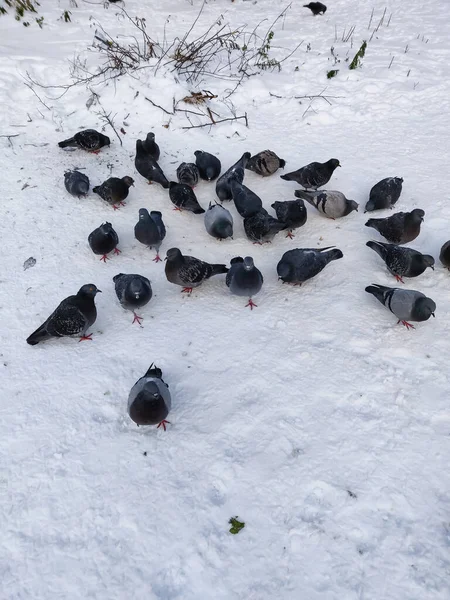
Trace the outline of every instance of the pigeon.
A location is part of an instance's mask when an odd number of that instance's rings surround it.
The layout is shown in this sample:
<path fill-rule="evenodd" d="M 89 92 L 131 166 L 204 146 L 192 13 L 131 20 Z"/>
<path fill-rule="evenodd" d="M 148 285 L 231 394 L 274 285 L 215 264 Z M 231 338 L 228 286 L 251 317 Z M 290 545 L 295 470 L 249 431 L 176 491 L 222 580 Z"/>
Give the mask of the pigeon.
<path fill-rule="evenodd" d="M 231 187 L 232 197 L 237 211 L 241 217 L 245 218 L 254 215 L 262 209 L 262 201 L 255 193 L 243 184 L 233 180 L 231 183 Z"/>
<path fill-rule="evenodd" d="M 226 285 L 234 295 L 248 297 L 249 301 L 246 306 L 253 310 L 257 305 L 253 302 L 252 297 L 256 295 L 261 290 L 263 282 L 263 277 L 260 271 L 256 268 L 252 257 L 236 257 L 231 260 L 231 265 L 226 277 Z"/>
<path fill-rule="evenodd" d="M 152 299 L 152 290 L 150 281 L 144 276 L 137 274 L 126 274 L 120 273 L 112 278 L 115 285 L 115 291 L 120 303 L 124 309 L 132 311 L 134 316 L 132 323 L 138 322 L 140 326 L 143 317 L 136 314 L 135 310 L 144 306 Z"/>
<path fill-rule="evenodd" d="M 138 426 L 143 425 L 154 425 L 159 424 L 157 428 L 162 427 L 166 432 L 166 425 L 171 423 L 165 419 L 169 413 L 171 406 L 171 397 L 168 385 L 162 380 L 162 371 L 152 364 L 144 376 L 139 379 L 131 389 L 128 399 L 128 413 L 130 417 Z"/>
<path fill-rule="evenodd" d="M 77 197 L 86 196 L 89 190 L 90 183 L 88 177 L 84 174 L 77 170 L 65 172 L 64 177 L 64 182 L 66 190 L 72 195 Z"/>
<path fill-rule="evenodd" d="M 244 219 L 244 229 L 247 236 L 252 242 L 261 244 L 271 242 L 275 235 L 282 230 L 286 229 L 286 225 L 273 217 L 263 208 L 256 213 Z"/>
<path fill-rule="evenodd" d="M 224 174 L 220 176 L 216 183 L 216 194 L 221 201 L 232 199 L 231 185 L 232 181 L 243 182 L 245 172 L 244 171 L 247 163 L 251 156 L 250 152 L 245 152 L 238 161 L 227 170 Z"/>
<path fill-rule="evenodd" d="M 295 285 L 300 285 L 304 282 L 312 278 L 322 271 L 327 265 L 331 261 L 343 258 L 342 250 L 332 247 L 319 248 L 321 249 L 305 248 L 301 248 L 290 250 L 284 253 L 277 266 L 277 271 L 279 278 L 285 283 L 291 283 Z"/>
<path fill-rule="evenodd" d="M 280 168 L 284 168 L 286 163 L 285 159 L 280 159 L 272 150 L 265 150 L 253 156 L 249 159 L 245 168 L 258 174 L 264 177 L 272 175 Z"/>
<path fill-rule="evenodd" d="M 374 241 L 368 241 L 366 245 L 377 253 L 384 261 L 389 271 L 395 276 L 397 281 L 404 283 L 402 277 L 416 277 L 420 275 L 429 267 L 434 270 L 435 259 L 430 255 L 424 255 L 418 251 L 410 248 L 405 248 L 394 244 L 390 244 Z"/>
<path fill-rule="evenodd" d="M 344 194 L 338 191 L 330 191 L 324 190 L 313 192 L 309 192 L 301 190 L 295 190 L 295 196 L 303 199 L 316 208 L 320 213 L 329 218 L 334 219 L 340 218 L 348 215 L 353 211 L 358 211 L 358 203 L 352 200 L 347 199 Z"/>
<path fill-rule="evenodd" d="M 341 166 L 338 159 L 330 159 L 325 163 L 313 162 L 293 172 L 280 176 L 281 179 L 288 181 L 294 181 L 296 182 L 306 189 L 312 188 L 316 190 L 320 187 L 324 186 L 330 179 L 335 169 Z"/>
<path fill-rule="evenodd" d="M 199 171 L 195 163 L 184 163 L 184 162 L 179 165 L 176 172 L 179 183 L 187 185 L 193 188 L 197 185 L 199 178 Z"/>
<path fill-rule="evenodd" d="M 216 179 L 220 175 L 221 167 L 221 163 L 219 159 L 213 155 L 207 152 L 200 150 L 194 152 L 194 154 L 196 157 L 196 165 L 199 171 L 199 174 L 201 178 L 207 181 L 211 181 Z"/>
<path fill-rule="evenodd" d="M 285 201 L 276 201 L 271 206 L 275 211 L 278 220 L 286 225 L 288 232 L 286 236 L 292 239 L 295 236 L 291 233 L 294 229 L 302 227 L 307 222 L 307 211 L 303 199 L 297 199 L 299 200 Z"/>
<path fill-rule="evenodd" d="M 428 320 L 431 315 L 435 316 L 436 305 L 434 301 L 418 291 L 395 288 L 391 288 L 375 284 L 365 287 L 365 291 L 373 295 L 380 302 L 390 310 L 398 319 L 398 323 L 401 323 L 408 328 L 414 328 L 410 321 L 422 322 Z"/>
<path fill-rule="evenodd" d="M 86 129 L 77 133 L 71 138 L 59 142 L 58 146 L 62 148 L 69 147 L 77 147 L 92 153 L 98 154 L 101 148 L 107 145 L 110 146 L 110 138 L 103 134 L 91 129 Z"/>
<path fill-rule="evenodd" d="M 213 204 L 210 202 L 209 207 L 205 214 L 204 220 L 206 229 L 209 235 L 219 240 L 222 240 L 233 236 L 233 219 L 231 213 L 221 205 L 217 203 Z"/>
<path fill-rule="evenodd" d="M 152 261 L 157 262 L 163 261 L 162 260 L 159 255 L 159 249 L 166 234 L 166 230 L 162 218 L 161 212 L 157 211 L 151 211 L 149 215 L 148 209 L 142 208 L 139 211 L 139 219 L 134 229 L 135 237 L 139 242 L 146 245 L 150 248 L 155 248 L 156 252 L 156 256 Z"/>
<path fill-rule="evenodd" d="M 448 242 L 444 243 L 441 249 L 439 258 L 441 262 L 446 268 L 450 269 L 450 241 L 446 241 Z"/>
<path fill-rule="evenodd" d="M 228 268 L 223 264 L 210 264 L 190 256 L 184 256 L 178 248 L 172 248 L 167 251 L 165 271 L 166 277 L 169 282 L 183 287 L 182 292 L 191 293 L 194 287 L 198 287 L 204 281 L 212 276 L 219 274 L 228 273 Z"/>
<path fill-rule="evenodd" d="M 99 186 L 93 187 L 93 192 L 98 194 L 101 198 L 113 206 L 114 210 L 118 209 L 120 205 L 124 205 L 124 201 L 127 197 L 129 192 L 129 188 L 134 185 L 134 180 L 128 176 L 122 177 L 124 178 L 111 177 Z"/>
<path fill-rule="evenodd" d="M 305 5 L 302 6 L 311 10 L 314 16 L 321 14 L 323 15 L 326 12 L 327 8 L 325 5 L 320 2 L 310 2 L 309 4 Z"/>
<path fill-rule="evenodd" d="M 26 339 L 27 343 L 31 345 L 35 345 L 43 341 L 56 337 L 72 336 L 77 335 L 81 337 L 79 341 L 92 339 L 92 334 L 85 335 L 88 328 L 95 322 L 97 315 L 94 299 L 96 294 L 101 291 L 93 284 L 87 284 L 82 286 L 76 295 L 70 296 L 62 301 L 56 309 L 40 327 Z"/>
<path fill-rule="evenodd" d="M 149 185 L 154 182 L 159 184 L 166 189 L 169 187 L 169 183 L 161 168 L 157 162 L 153 157 L 152 154 L 146 151 L 144 144 L 141 140 L 137 140 L 136 145 L 135 168 L 141 176 L 148 180 Z"/>
<path fill-rule="evenodd" d="M 120 254 L 121 251 L 117 248 L 119 241 L 118 235 L 109 222 L 104 223 L 89 234 L 88 239 L 89 246 L 90 246 L 95 255 L 101 255 L 100 260 L 106 263 L 108 253 L 114 251 L 115 254 Z"/>
<path fill-rule="evenodd" d="M 174 182 L 170 182 L 169 187 L 169 195 L 172 202 L 178 211 L 187 210 L 192 212 L 195 214 L 203 214 L 205 211 L 199 204 L 192 188 L 187 185 Z"/>
<path fill-rule="evenodd" d="M 155 141 L 155 134 L 151 132 L 147 134 L 146 139 L 142 142 L 145 151 L 149 156 L 155 160 L 153 161 L 158 161 L 160 157 L 160 149 L 158 145 Z"/>
<path fill-rule="evenodd" d="M 369 197 L 369 201 L 366 203 L 365 212 L 369 212 L 381 209 L 393 208 L 393 207 L 401 195 L 403 179 L 396 177 L 390 177 L 382 180 L 372 187 Z"/>
<path fill-rule="evenodd" d="M 369 219 L 365 224 L 365 226 L 374 228 L 386 239 L 390 242 L 396 244 L 404 244 L 412 241 L 419 236 L 421 224 L 424 219 L 425 212 L 420 209 L 416 209 L 407 213 L 402 212 L 396 213 L 389 217 L 381 219 Z"/>

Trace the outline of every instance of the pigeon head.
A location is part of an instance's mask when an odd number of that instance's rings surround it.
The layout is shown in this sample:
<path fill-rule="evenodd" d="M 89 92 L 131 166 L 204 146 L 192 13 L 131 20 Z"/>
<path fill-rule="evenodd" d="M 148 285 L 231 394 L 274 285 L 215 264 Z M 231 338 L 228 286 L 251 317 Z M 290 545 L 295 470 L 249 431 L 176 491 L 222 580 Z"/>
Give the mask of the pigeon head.
<path fill-rule="evenodd" d="M 369 200 L 366 204 L 364 213 L 365 212 L 370 212 L 376 210 L 377 207 L 374 199 L 373 199 L 371 200 Z"/>
<path fill-rule="evenodd" d="M 126 176 L 122 178 L 122 180 L 127 186 L 128 187 L 134 186 L 134 180 L 130 177 L 128 176 Z"/>
<path fill-rule="evenodd" d="M 412 318 L 417 321 L 424 321 L 428 320 L 431 316 L 435 317 L 434 313 L 436 309 L 436 305 L 434 301 L 430 298 L 426 297 L 421 297 L 416 300 L 412 312 Z"/>
<path fill-rule="evenodd" d="M 433 271 L 434 269 L 435 260 L 433 256 L 429 255 L 423 255 L 422 258 L 423 264 L 424 264 L 428 267 L 430 267 Z"/>
<path fill-rule="evenodd" d="M 353 211 L 358 211 L 358 207 L 359 207 L 358 203 L 352 200 L 347 200 L 347 207 L 345 216 L 349 214 Z"/>
<path fill-rule="evenodd" d="M 413 209 L 415 210 L 411 211 L 410 215 L 413 222 L 423 222 L 425 214 L 425 212 L 421 209 Z"/>
<path fill-rule="evenodd" d="M 95 298 L 96 294 L 100 292 L 102 292 L 93 284 L 84 284 L 80 289 L 78 293 L 78 294 L 86 296 L 91 298 Z"/>
<path fill-rule="evenodd" d="M 139 300 L 143 294 L 147 291 L 141 278 L 135 278 L 130 281 L 128 289 L 129 294 L 134 297 L 135 300 Z"/>
<path fill-rule="evenodd" d="M 109 234 L 113 228 L 111 223 L 107 222 L 104 223 L 103 222 L 99 228 L 103 234 Z"/>
<path fill-rule="evenodd" d="M 102 140 L 104 145 L 110 145 L 110 138 L 107 136 L 103 134 L 100 134 L 101 140 Z"/>
<path fill-rule="evenodd" d="M 243 262 L 245 270 L 249 271 L 250 270 L 254 268 L 254 262 L 252 257 L 246 256 L 248 257 L 245 257 Z"/>
<path fill-rule="evenodd" d="M 169 190 L 173 189 L 175 186 L 180 185 L 176 182 L 171 181 L 170 183 L 169 181 Z"/>
<path fill-rule="evenodd" d="M 150 217 L 148 210 L 144 208 L 140 208 L 142 209 L 139 209 L 139 220 L 148 220 Z"/>
<path fill-rule="evenodd" d="M 177 261 L 182 259 L 182 255 L 181 251 L 177 248 L 170 248 L 166 253 L 166 260 L 171 261 Z"/>
<path fill-rule="evenodd" d="M 155 382 L 153 381 L 148 381 L 143 388 L 145 392 L 145 394 L 147 401 L 153 402 L 158 401 L 161 397 L 159 390 Z"/>
<path fill-rule="evenodd" d="M 248 161 L 251 157 L 251 153 L 250 152 L 246 152 L 242 155 L 241 160 L 243 160 L 246 164 Z"/>
<path fill-rule="evenodd" d="M 196 157 L 202 154 L 203 154 L 204 151 L 200 150 L 198 150 L 194 152 L 194 154 Z"/>
<path fill-rule="evenodd" d="M 152 143 L 150 142 L 154 142 L 155 138 L 155 134 L 153 132 L 149 132 L 146 137 L 146 141 Z"/>
<path fill-rule="evenodd" d="M 341 167 L 339 160 L 337 159 L 331 158 L 333 159 L 328 160 L 326 164 L 333 170 L 337 168 L 337 167 Z"/>
<path fill-rule="evenodd" d="M 160 220 L 162 217 L 162 213 L 159 211 L 151 211 L 150 216 L 155 220 Z"/>
<path fill-rule="evenodd" d="M 277 273 L 279 277 L 279 279 L 285 279 L 289 278 L 291 270 L 291 265 L 286 261 L 280 261 L 277 266 Z"/>

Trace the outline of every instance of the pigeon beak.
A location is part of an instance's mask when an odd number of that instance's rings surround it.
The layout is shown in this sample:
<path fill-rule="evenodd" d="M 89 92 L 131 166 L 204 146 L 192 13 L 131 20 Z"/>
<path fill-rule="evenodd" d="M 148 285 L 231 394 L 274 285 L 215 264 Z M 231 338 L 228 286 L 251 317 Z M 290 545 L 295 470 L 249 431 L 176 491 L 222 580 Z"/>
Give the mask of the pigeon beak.
<path fill-rule="evenodd" d="M 102 293 L 102 290 L 101 290 L 97 288 L 97 293 Z"/>
<path fill-rule="evenodd" d="M 164 261 L 167 261 L 167 255 L 164 259 Z"/>
<path fill-rule="evenodd" d="M 431 313 L 434 318 L 435 316 L 434 311 L 433 313 Z"/>
<path fill-rule="evenodd" d="M 434 272 L 435 269 L 433 265 L 430 265 L 431 268 Z"/>

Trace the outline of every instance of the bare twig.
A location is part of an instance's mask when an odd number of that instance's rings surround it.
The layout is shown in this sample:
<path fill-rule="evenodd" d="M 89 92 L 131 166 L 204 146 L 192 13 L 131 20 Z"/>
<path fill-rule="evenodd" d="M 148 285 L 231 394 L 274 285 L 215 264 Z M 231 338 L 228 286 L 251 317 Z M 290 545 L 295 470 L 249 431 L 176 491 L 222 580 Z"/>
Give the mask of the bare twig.
<path fill-rule="evenodd" d="M 119 140 L 121 147 L 123 144 L 123 142 L 114 125 L 113 118 L 111 118 L 111 112 L 107 114 L 105 109 L 104 109 L 99 100 L 99 102 L 98 102 L 102 110 L 102 112 L 98 112 L 94 114 L 96 114 L 107 124 L 109 124 L 112 129 Z"/>
<path fill-rule="evenodd" d="M 31 85 L 26 81 L 24 81 L 25 85 L 29 88 L 38 99 L 41 103 L 47 110 L 51 110 L 51 109 L 40 97 Z"/>
<path fill-rule="evenodd" d="M 8 138 L 8 141 L 11 147 L 13 148 L 13 144 L 11 140 L 11 138 L 13 138 L 17 137 L 22 134 L 18 133 L 20 134 L 13 134 L 7 135 L 9 134 L 4 135 L 0 135 L 0 138 Z"/>
<path fill-rule="evenodd" d="M 244 118 L 246 127 L 248 127 L 248 120 L 247 113 L 243 114 L 245 115 L 228 118 L 223 119 L 198 125 L 194 125 L 182 127 L 183 130 L 191 129 L 196 128 L 201 128 L 215 125 L 221 123 L 229 121 L 236 121 Z"/>
<path fill-rule="evenodd" d="M 174 112 L 170 112 L 165 109 L 159 105 L 155 103 L 150 99 L 147 97 L 145 97 L 145 100 L 149 101 L 154 107 L 158 108 L 164 112 L 166 114 L 171 116 L 175 113 Z"/>

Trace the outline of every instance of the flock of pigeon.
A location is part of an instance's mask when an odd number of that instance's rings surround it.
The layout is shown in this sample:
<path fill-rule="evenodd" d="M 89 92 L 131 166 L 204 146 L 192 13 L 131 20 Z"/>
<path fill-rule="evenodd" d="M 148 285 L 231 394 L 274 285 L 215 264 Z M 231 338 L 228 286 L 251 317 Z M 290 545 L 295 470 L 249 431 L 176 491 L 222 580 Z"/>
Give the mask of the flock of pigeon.
<path fill-rule="evenodd" d="M 325 217 L 332 219 L 342 218 L 358 210 L 358 204 L 339 191 L 318 190 L 328 183 L 340 162 L 335 158 L 323 163 L 313 162 L 295 171 L 281 175 L 281 179 L 299 184 L 304 189 L 295 191 L 295 200 L 273 202 L 276 219 L 264 209 L 260 198 L 243 183 L 246 168 L 265 178 L 286 165 L 273 151 L 266 150 L 253 156 L 247 152 L 221 176 L 221 161 L 211 153 L 195 151 L 195 163 L 181 163 L 177 170 L 178 182 L 168 181 L 159 164 L 160 150 L 153 133 L 149 133 L 144 141 L 137 139 L 135 163 L 136 171 L 150 183 L 157 183 L 167 190 L 175 209 L 204 215 L 205 228 L 212 237 L 221 240 L 233 237 L 233 217 L 221 203 L 232 200 L 243 221 L 246 236 L 254 243 L 270 243 L 279 232 L 284 231 L 292 238 L 294 230 L 303 226 L 307 219 L 306 201 Z M 225 282 L 232 294 L 248 298 L 248 306 L 252 309 L 257 306 L 253 300 L 263 286 L 263 277 L 250 256 L 232 258 L 229 268 L 224 264 L 210 264 L 197 258 L 184 255 L 177 247 L 166 251 L 165 275 L 169 282 L 182 287 L 182 292 L 190 293 L 213 275 L 226 274 Z M 419 208 L 408 212 L 398 212 L 387 218 L 369 219 L 365 225 L 378 231 L 389 243 L 368 240 L 367 245 L 382 258 L 390 272 L 403 284 L 403 277 L 417 277 L 429 267 L 434 269 L 434 258 L 402 245 L 418 237 L 425 212 Z M 76 294 L 65 299 L 39 328 L 27 338 L 27 344 L 34 345 L 54 337 L 80 335 L 80 341 L 93 339 L 86 332 L 96 320 L 95 296 L 100 290 L 93 284 L 85 284 Z M 152 366 L 131 390 L 128 403 L 128 413 L 136 424 L 165 426 L 170 407 L 170 393 L 159 368 Z M 435 313 L 436 303 L 418 291 L 372 284 L 365 289 L 397 317 L 398 322 L 413 329 L 411 322 L 427 321 Z M 300 285 L 322 271 L 330 262 L 344 257 L 342 251 L 334 247 L 318 248 L 297 248 L 285 252 L 277 266 L 278 277 L 285 283 Z M 133 312 L 133 322 L 141 323 L 142 318 L 135 312 L 150 301 L 152 294 L 151 282 L 143 275 L 118 273 L 113 279 L 118 300 L 124 308 Z M 141 243 L 156 250 L 155 262 L 161 261 L 159 251 L 166 234 L 161 212 L 142 208 L 134 230 L 136 239 Z M 403 178 L 390 177 L 379 181 L 371 190 L 364 212 L 393 208 L 401 195 Z M 120 178 L 112 177 L 92 190 L 116 209 L 123 205 L 134 182 L 130 176 Z M 93 252 L 106 262 L 109 252 L 120 253 L 118 236 L 110 223 L 104 223 L 89 235 L 88 242 Z M 108 137 L 92 129 L 79 132 L 69 139 L 59 143 L 60 148 L 77 147 L 95 154 L 111 142 Z M 70 194 L 80 197 L 88 194 L 90 183 L 88 177 L 79 170 L 65 172 L 65 187 Z M 220 202 L 210 203 L 207 212 L 200 206 L 193 189 L 200 179 L 215 183 L 216 194 Z M 440 261 L 450 269 L 450 240 L 441 248 Z"/>

